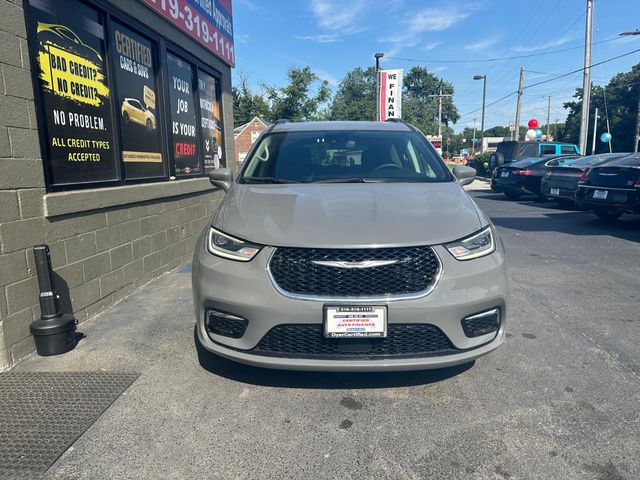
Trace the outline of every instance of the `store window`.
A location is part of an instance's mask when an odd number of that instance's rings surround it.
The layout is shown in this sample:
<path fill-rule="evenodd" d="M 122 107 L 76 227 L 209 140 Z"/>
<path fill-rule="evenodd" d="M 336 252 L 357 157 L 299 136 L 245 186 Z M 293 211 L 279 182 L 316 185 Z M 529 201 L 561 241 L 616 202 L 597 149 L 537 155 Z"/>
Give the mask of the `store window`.
<path fill-rule="evenodd" d="M 72 0 L 61 0 L 34 5 L 48 8 L 31 7 L 30 24 L 32 47 L 35 58 L 36 89 L 43 103 L 40 112 L 44 126 L 43 132 L 48 183 L 53 186 L 99 182 L 117 181 L 119 177 L 117 158 L 113 151 L 114 125 L 110 106 L 112 91 L 105 62 L 105 39 L 104 17 L 98 10 Z"/>
<path fill-rule="evenodd" d="M 199 176 L 226 165 L 224 154 L 220 80 L 197 58 L 103 3 L 89 0 L 40 0 L 28 2 L 27 10 L 28 39 L 34 70 L 36 105 L 48 191 L 119 185 L 129 182 L 166 181 L 174 178 Z"/>

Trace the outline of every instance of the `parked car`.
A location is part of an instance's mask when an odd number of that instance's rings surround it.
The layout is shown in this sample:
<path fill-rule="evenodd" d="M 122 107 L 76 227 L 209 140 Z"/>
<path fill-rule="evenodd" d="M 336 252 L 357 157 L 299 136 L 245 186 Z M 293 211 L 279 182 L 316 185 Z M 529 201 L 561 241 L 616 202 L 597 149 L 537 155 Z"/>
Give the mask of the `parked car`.
<path fill-rule="evenodd" d="M 576 191 L 578 186 L 578 178 L 586 171 L 596 166 L 602 165 L 627 155 L 629 153 L 606 153 L 583 157 L 566 164 L 554 166 L 549 166 L 541 184 L 541 191 L 543 196 L 557 201 L 560 203 L 574 203 Z"/>
<path fill-rule="evenodd" d="M 528 192 L 537 195 L 540 199 L 545 198 L 541 190 L 541 182 L 545 174 L 548 167 L 564 165 L 568 164 L 581 157 L 578 155 L 546 155 L 542 157 L 536 157 L 519 160 L 498 168 L 493 173 L 490 184 L 493 191 L 502 191 L 508 199 L 518 199 L 523 194 Z"/>
<path fill-rule="evenodd" d="M 640 153 L 634 153 L 610 162 L 603 166 L 596 167 L 583 173 L 579 179 L 579 183 L 576 195 L 576 202 L 592 211 L 603 220 L 615 220 L 625 213 L 633 213 L 640 214 Z"/>
<path fill-rule="evenodd" d="M 133 98 L 124 98 L 121 107 L 121 113 L 125 123 L 133 122 L 146 127 L 150 131 L 155 130 L 157 125 L 155 115 L 138 100 Z"/>
<path fill-rule="evenodd" d="M 451 172 L 421 132 L 410 125 L 398 122 L 338 122 L 276 123 L 266 130 L 250 151 L 235 179 L 229 169 L 216 170 L 210 177 L 213 184 L 229 191 L 196 244 L 193 263 L 193 291 L 198 340 L 206 350 L 236 361 L 263 367 L 306 370 L 377 371 L 437 368 L 466 363 L 497 348 L 504 341 L 507 313 L 507 286 L 502 245 L 491 222 L 461 187 L 473 180 L 476 170 L 458 165 Z"/>
<path fill-rule="evenodd" d="M 555 142 L 517 141 L 504 141 L 498 144 L 496 152 L 492 153 L 489 160 L 489 166 L 492 171 L 496 168 L 520 160 L 535 157 L 541 157 L 547 155 L 580 155 L 578 147 L 574 144 Z"/>

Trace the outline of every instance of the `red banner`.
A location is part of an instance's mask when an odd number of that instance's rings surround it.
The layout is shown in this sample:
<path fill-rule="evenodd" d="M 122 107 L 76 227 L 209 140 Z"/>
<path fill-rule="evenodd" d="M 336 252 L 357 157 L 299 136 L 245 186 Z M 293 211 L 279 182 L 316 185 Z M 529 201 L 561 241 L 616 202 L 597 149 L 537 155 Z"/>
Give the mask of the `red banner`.
<path fill-rule="evenodd" d="M 143 0 L 149 7 L 156 11 L 205 47 L 226 63 L 233 67 L 235 63 L 231 1 L 225 0 Z"/>

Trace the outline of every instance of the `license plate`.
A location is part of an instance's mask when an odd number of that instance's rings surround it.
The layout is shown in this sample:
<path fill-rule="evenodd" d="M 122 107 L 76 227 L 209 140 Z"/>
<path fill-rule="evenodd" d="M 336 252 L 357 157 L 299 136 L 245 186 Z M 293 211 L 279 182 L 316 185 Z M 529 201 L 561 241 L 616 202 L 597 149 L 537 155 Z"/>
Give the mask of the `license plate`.
<path fill-rule="evenodd" d="M 604 190 L 594 190 L 592 198 L 595 199 L 599 199 L 603 200 L 607 199 L 608 193 L 608 191 Z"/>
<path fill-rule="evenodd" d="M 509 172 L 508 171 L 504 171 L 502 172 L 501 173 L 501 177 L 504 178 L 509 176 Z"/>
<path fill-rule="evenodd" d="M 550 195 L 555 196 L 559 196 L 560 193 L 559 188 L 551 188 L 550 191 Z"/>
<path fill-rule="evenodd" d="M 324 333 L 327 338 L 378 338 L 387 336 L 387 306 L 341 305 L 343 306 L 324 306 Z"/>

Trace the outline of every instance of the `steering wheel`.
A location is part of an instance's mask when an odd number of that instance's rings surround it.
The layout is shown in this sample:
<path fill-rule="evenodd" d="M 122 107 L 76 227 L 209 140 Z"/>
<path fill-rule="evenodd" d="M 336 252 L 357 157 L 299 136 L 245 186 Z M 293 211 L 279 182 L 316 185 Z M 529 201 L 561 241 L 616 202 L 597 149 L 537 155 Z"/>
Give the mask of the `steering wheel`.
<path fill-rule="evenodd" d="M 389 168 L 393 168 L 397 169 L 402 170 L 403 168 L 393 163 L 387 163 L 380 165 L 372 170 L 372 172 L 376 172 L 383 169 Z"/>

